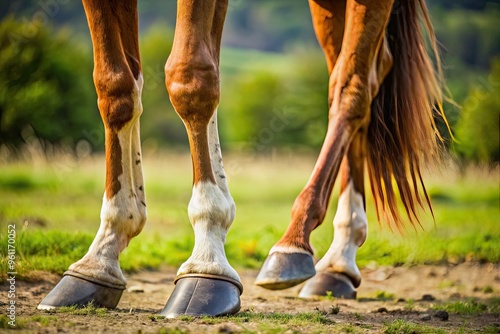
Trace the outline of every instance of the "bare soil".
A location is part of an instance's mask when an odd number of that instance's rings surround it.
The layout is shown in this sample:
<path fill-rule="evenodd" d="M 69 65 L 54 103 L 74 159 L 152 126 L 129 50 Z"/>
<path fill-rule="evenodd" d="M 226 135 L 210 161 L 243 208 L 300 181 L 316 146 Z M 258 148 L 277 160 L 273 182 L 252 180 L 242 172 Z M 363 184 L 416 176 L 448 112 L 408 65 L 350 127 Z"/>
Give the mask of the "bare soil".
<path fill-rule="evenodd" d="M 482 332 L 486 329 L 500 334 L 500 313 L 486 310 L 476 315 L 450 313 L 447 322 L 435 317 L 435 306 L 457 301 L 465 301 L 475 298 L 478 302 L 488 304 L 493 298 L 500 298 L 500 269 L 498 265 L 466 263 L 454 266 L 380 267 L 362 269 L 363 281 L 358 291 L 358 301 L 327 298 L 312 300 L 303 300 L 296 297 L 300 287 L 281 291 L 268 291 L 252 284 L 258 272 L 254 270 L 239 270 L 245 289 L 242 298 L 242 312 L 262 317 L 182 319 L 172 320 L 153 316 L 162 309 L 174 286 L 175 268 L 166 268 L 160 271 L 146 271 L 128 275 L 128 286 L 116 310 L 109 311 L 102 315 L 79 315 L 36 310 L 36 306 L 58 281 L 61 277 L 51 274 L 44 274 L 44 279 L 37 282 L 16 282 L 17 323 L 24 328 L 16 331 L 30 333 L 70 333 L 81 332 L 104 333 L 164 333 L 175 330 L 193 333 L 206 332 L 220 333 L 249 332 L 265 333 L 269 331 L 291 333 L 323 332 L 327 333 L 352 331 L 366 333 L 383 332 L 387 325 L 399 319 L 433 329 L 453 333 L 459 331 Z M 310 324 L 306 321 L 275 321 L 275 314 L 296 314 L 302 312 L 320 312 L 328 321 Z M 7 306 L 6 282 L 1 282 L 0 305 L 3 315 Z M 331 311 L 334 306 L 340 308 L 338 313 Z M 394 297 L 385 301 L 384 297 Z"/>

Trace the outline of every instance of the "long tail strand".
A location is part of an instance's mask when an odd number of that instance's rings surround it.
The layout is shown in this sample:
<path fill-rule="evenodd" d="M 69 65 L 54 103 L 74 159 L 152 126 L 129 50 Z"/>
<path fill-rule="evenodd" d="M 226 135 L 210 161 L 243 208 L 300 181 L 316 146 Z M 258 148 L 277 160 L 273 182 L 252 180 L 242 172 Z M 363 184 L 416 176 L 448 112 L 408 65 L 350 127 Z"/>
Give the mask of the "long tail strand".
<path fill-rule="evenodd" d="M 442 107 L 443 93 L 442 95 L 443 77 L 436 39 L 429 17 L 425 0 L 402 0 L 396 3 L 387 30 L 387 35 L 394 62 L 393 68 L 384 81 L 377 96 L 372 103 L 372 113 L 370 126 L 368 132 L 368 167 L 371 187 L 376 206 L 378 219 L 385 221 L 392 227 L 401 228 L 403 219 L 397 207 L 397 198 L 394 180 L 411 225 L 420 224 L 417 205 L 424 209 L 429 208 L 432 214 L 431 203 L 423 182 L 420 168 L 422 163 L 435 162 L 439 157 L 439 148 L 443 140 L 436 126 L 435 117 L 440 117 L 447 123 Z M 425 36 L 427 37 L 436 65 L 432 61 L 427 52 Z"/>

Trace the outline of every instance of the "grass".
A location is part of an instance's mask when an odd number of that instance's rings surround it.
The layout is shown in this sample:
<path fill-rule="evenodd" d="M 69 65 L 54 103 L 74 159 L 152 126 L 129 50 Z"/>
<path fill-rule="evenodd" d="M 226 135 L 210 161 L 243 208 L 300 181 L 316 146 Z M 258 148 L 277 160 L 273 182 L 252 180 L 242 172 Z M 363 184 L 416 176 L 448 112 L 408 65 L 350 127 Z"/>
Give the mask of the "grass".
<path fill-rule="evenodd" d="M 381 300 L 393 300 L 395 298 L 394 294 L 386 292 L 387 291 L 377 291 L 375 297 L 376 299 Z"/>
<path fill-rule="evenodd" d="M 443 310 L 448 312 L 457 314 L 462 315 L 475 315 L 487 313 L 498 315 L 500 315 L 500 298 L 493 297 L 483 302 L 481 302 L 475 299 L 469 299 L 464 301 L 450 302 L 433 306 L 433 309 L 438 310 Z"/>
<path fill-rule="evenodd" d="M 6 244 L 7 224 L 16 224 L 16 268 L 20 276 L 28 279 L 36 269 L 61 273 L 86 252 L 99 225 L 99 216 L 104 180 L 104 160 L 99 156 L 79 161 L 69 159 L 52 162 L 9 164 L 0 165 L 0 244 Z M 463 176 L 452 170 L 441 174 L 431 173 L 427 178 L 428 190 L 433 201 L 436 225 L 429 216 L 421 216 L 424 230 L 407 228 L 403 235 L 391 231 L 383 225 L 378 227 L 371 197 L 367 198 L 367 213 L 370 224 L 368 241 L 358 251 L 358 264 L 362 267 L 374 261 L 380 265 L 402 265 L 456 263 L 469 260 L 500 263 L 500 247 L 498 170 L 490 172 L 473 168 Z M 236 218 L 227 238 L 226 251 L 229 260 L 235 267 L 259 268 L 272 245 L 279 239 L 287 227 L 293 202 L 307 180 L 316 158 L 312 155 L 295 155 L 290 153 L 268 157 L 227 155 L 225 163 L 232 194 L 237 204 Z M 153 269 L 165 264 L 177 266 L 187 259 L 194 243 L 192 229 L 187 217 L 187 207 L 191 194 L 191 162 L 188 154 L 154 153 L 145 151 L 144 160 L 148 214 L 148 221 L 142 233 L 132 241 L 121 257 L 122 269 L 131 271 L 147 268 Z M 326 221 L 310 237 L 319 257 L 330 247 L 333 234 L 332 223 L 338 192 L 335 188 Z M 0 250 L 0 263 L 3 270 L 6 265 L 6 251 L 3 246 Z"/>
<path fill-rule="evenodd" d="M 302 333 L 305 329 L 307 332 L 322 333 L 334 332 L 338 327 L 333 320 L 329 319 L 325 313 L 320 311 L 291 313 L 273 312 L 267 313 L 248 311 L 243 311 L 235 315 L 220 317 L 203 317 L 199 318 L 187 316 L 180 317 L 178 320 L 185 322 L 208 325 L 218 325 L 230 323 L 237 325 L 243 329 L 236 332 L 238 333 Z M 257 324 L 258 330 L 254 331 L 246 328 L 248 324 Z"/>
<path fill-rule="evenodd" d="M 445 334 L 447 331 L 433 327 L 418 324 L 400 319 L 398 319 L 385 325 L 384 334 Z"/>
<path fill-rule="evenodd" d="M 74 315 L 91 315 L 104 316 L 108 314 L 108 309 L 95 307 L 91 302 L 87 306 L 83 307 L 70 306 L 57 308 L 57 309 L 49 311 L 47 312 L 54 313 L 66 313 Z"/>

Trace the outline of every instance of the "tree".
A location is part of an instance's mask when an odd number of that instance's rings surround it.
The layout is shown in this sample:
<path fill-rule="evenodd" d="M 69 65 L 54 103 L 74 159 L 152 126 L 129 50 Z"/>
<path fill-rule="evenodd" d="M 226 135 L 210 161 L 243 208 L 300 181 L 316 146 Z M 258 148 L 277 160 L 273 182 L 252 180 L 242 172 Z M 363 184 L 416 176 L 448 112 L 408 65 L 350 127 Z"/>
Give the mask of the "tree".
<path fill-rule="evenodd" d="M 471 90 L 463 105 L 463 109 L 459 120 L 456 129 L 457 144 L 454 148 L 460 156 L 469 161 L 488 163 L 496 163 L 500 162 L 499 124 L 500 118 L 500 58 L 496 58 L 492 65 L 492 69 L 490 75 L 478 85 Z"/>
<path fill-rule="evenodd" d="M 48 27 L 32 21 L 21 22 L 8 18 L 0 24 L 0 144 L 15 146 L 22 144 L 26 138 L 26 129 L 32 129 L 37 137 L 52 143 L 66 143 L 72 146 L 81 139 L 86 139 L 93 147 L 102 147 L 103 142 L 100 117 L 97 109 L 96 98 L 92 81 L 92 65 L 91 50 L 83 47 L 73 41 L 67 31 L 62 31 L 56 34 Z"/>

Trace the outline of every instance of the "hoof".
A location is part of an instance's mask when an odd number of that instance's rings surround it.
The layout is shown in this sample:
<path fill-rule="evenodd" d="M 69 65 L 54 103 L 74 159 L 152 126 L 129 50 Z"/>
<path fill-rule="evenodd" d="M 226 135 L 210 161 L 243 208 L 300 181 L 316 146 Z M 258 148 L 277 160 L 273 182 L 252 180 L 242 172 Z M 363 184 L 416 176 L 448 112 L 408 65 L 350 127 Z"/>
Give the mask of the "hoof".
<path fill-rule="evenodd" d="M 321 296 L 331 296 L 339 298 L 352 299 L 356 299 L 357 294 L 354 286 L 350 279 L 345 275 L 340 273 L 318 272 L 313 278 L 306 282 L 306 283 L 299 293 L 299 298 L 309 298 Z"/>
<path fill-rule="evenodd" d="M 125 288 L 116 285 L 112 287 L 105 283 L 96 280 L 92 278 L 87 278 L 77 273 L 70 272 L 66 272 L 65 275 L 49 294 L 44 298 L 37 308 L 41 310 L 48 310 L 59 307 L 68 306 L 73 306 L 82 307 L 92 303 L 95 307 L 115 308 L 119 301 Z"/>
<path fill-rule="evenodd" d="M 189 274 L 177 277 L 175 289 L 160 314 L 168 318 L 173 318 L 185 315 L 190 316 L 220 316 L 234 314 L 238 312 L 240 308 L 240 296 L 243 289 L 241 283 L 232 279 L 213 275 L 201 274 Z"/>
<path fill-rule="evenodd" d="M 314 276 L 315 270 L 312 256 L 304 253 L 288 253 L 274 252 L 268 256 L 261 269 L 256 279 L 255 284 L 264 288 L 272 290 L 278 290 L 292 287 Z"/>

